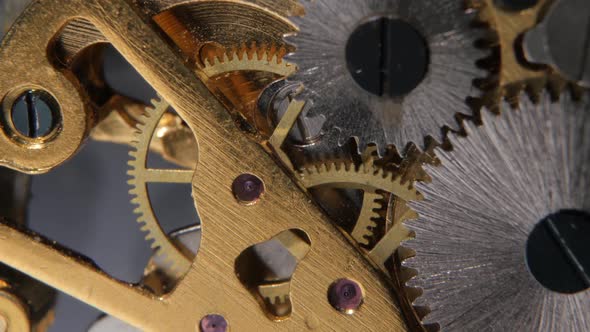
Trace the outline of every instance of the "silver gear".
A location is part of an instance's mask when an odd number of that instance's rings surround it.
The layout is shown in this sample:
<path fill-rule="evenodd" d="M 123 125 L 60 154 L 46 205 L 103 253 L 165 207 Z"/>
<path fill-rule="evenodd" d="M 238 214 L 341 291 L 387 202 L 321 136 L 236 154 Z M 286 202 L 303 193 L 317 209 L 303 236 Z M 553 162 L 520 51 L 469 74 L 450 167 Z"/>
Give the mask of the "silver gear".
<path fill-rule="evenodd" d="M 417 272 L 417 276 L 406 283 L 409 293 L 424 293 L 413 302 L 417 312 L 430 312 L 422 319 L 425 325 L 438 325 L 442 331 L 590 331 L 590 318 L 587 314 L 590 306 L 590 291 L 568 294 L 558 293 L 547 289 L 529 272 L 530 266 L 525 258 L 528 237 L 540 221 L 556 212 L 572 209 L 590 213 L 590 106 L 588 97 L 578 104 L 567 94 L 555 103 L 545 93 L 537 106 L 526 97 L 521 97 L 519 109 L 514 110 L 504 102 L 499 116 L 487 111 L 482 112 L 483 126 L 465 123 L 466 136 L 451 135 L 450 140 L 454 147 L 452 152 L 436 151 L 442 166 L 427 168 L 434 181 L 430 184 L 416 184 L 426 199 L 410 204 L 420 217 L 405 224 L 415 233 L 415 239 L 408 241 L 403 245 L 415 251 L 415 257 L 403 261 L 403 266 Z"/>
<path fill-rule="evenodd" d="M 286 41 L 296 46 L 295 53 L 288 55 L 287 60 L 296 64 L 300 68 L 288 81 L 302 83 L 305 87 L 300 98 L 314 101 L 310 116 L 324 115 L 326 119 L 325 133 L 332 133 L 337 143 L 341 145 L 353 137 L 359 140 L 359 151 L 364 151 L 372 142 L 383 149 L 392 144 L 402 151 L 409 142 L 423 148 L 425 137 L 430 136 L 440 142 L 444 139 L 443 127 L 447 126 L 453 129 L 459 129 L 455 116 L 460 113 L 469 115 L 473 113 L 466 102 L 466 98 L 480 96 L 480 91 L 474 88 L 473 80 L 487 76 L 487 72 L 477 67 L 476 62 L 487 57 L 489 52 L 475 47 L 476 41 L 484 37 L 485 31 L 473 28 L 474 13 L 466 11 L 462 1 L 450 0 L 431 1 L 419 0 L 328 0 L 304 1 L 306 16 L 291 18 L 301 29 L 296 35 L 286 37 Z M 428 46 L 430 62 L 426 76 L 416 88 L 402 98 L 381 97 L 366 91 L 358 85 L 348 70 L 345 52 L 348 39 L 360 23 L 377 15 L 398 18 L 409 23 L 422 34 Z"/>

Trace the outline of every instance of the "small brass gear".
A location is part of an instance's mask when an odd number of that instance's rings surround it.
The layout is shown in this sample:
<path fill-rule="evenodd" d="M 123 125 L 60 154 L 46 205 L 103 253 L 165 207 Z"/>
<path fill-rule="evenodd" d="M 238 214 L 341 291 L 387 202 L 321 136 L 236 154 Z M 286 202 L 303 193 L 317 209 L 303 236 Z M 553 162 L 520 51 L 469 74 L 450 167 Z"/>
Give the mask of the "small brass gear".
<path fill-rule="evenodd" d="M 378 158 L 378 146 L 370 146 L 361 157 L 362 162 L 358 163 L 347 160 L 322 161 L 310 164 L 297 170 L 287 153 L 282 148 L 290 131 L 305 107 L 305 101 L 294 99 L 290 104 L 286 113 L 282 118 L 268 144 L 285 167 L 292 170 L 303 188 L 308 190 L 320 187 L 360 190 L 364 192 L 363 206 L 353 229 L 348 231 L 351 236 L 375 264 L 384 271 L 388 271 L 386 265 L 401 243 L 409 238 L 411 233 L 402 222 L 394 222 L 390 225 L 382 225 L 387 222 L 377 211 L 382 211 L 387 204 L 383 202 L 384 194 L 395 196 L 394 206 L 405 207 L 397 210 L 399 217 L 392 218 L 400 221 L 407 217 L 415 217 L 413 211 L 404 204 L 408 201 L 422 200 L 422 196 L 414 187 L 414 181 L 428 181 L 428 177 L 422 169 L 422 163 L 437 164 L 436 159 L 431 152 L 440 145 L 433 141 L 429 143 L 425 153 L 413 144 L 406 149 L 406 156 L 402 158 L 395 147 L 388 148 L 386 158 Z M 375 235 L 376 226 L 385 226 L 384 234 Z M 321 160 L 327 160 L 322 155 Z"/>
<path fill-rule="evenodd" d="M 340 161 L 324 162 L 299 170 L 300 183 L 307 189 L 323 186 L 334 188 L 362 190 L 364 194 L 362 208 L 356 223 L 349 235 L 360 245 L 364 252 L 377 266 L 386 271 L 386 264 L 402 242 L 410 237 L 411 233 L 402 222 L 395 222 L 389 225 L 382 211 L 386 209 L 389 201 L 389 195 L 394 195 L 399 202 L 418 201 L 422 199 L 422 195 L 414 188 L 414 182 L 406 180 L 402 173 L 388 170 L 378 165 L 378 160 L 376 156 L 377 147 L 370 147 L 363 156 L 363 161 L 359 166 L 351 162 Z M 403 212 L 409 216 L 414 216 L 413 210 L 408 209 Z M 383 234 L 376 233 L 376 229 L 381 229 Z"/>
<path fill-rule="evenodd" d="M 385 208 L 383 202 L 387 194 L 381 193 L 366 192 L 363 197 L 362 207 L 354 227 L 350 234 L 356 242 L 364 248 L 368 248 L 377 237 L 376 232 L 377 227 L 384 225 L 378 225 L 385 222 L 380 212 Z"/>
<path fill-rule="evenodd" d="M 270 136 L 273 130 L 272 126 L 266 118 L 259 111 L 257 102 L 263 91 L 273 83 L 293 73 L 297 67 L 284 61 L 283 56 L 290 50 L 280 45 L 269 45 L 253 43 L 249 45 L 244 44 L 230 49 L 213 43 L 204 46 L 200 52 L 196 71 L 200 78 L 238 121 L 242 123 L 244 128 L 252 128 L 252 133 Z"/>
<path fill-rule="evenodd" d="M 158 134 L 157 129 L 161 119 L 166 113 L 169 107 L 168 102 L 153 100 L 152 104 L 140 118 L 132 145 L 134 149 L 130 153 L 129 169 L 128 174 L 131 178 L 128 183 L 131 187 L 130 193 L 132 197 L 131 203 L 137 206 L 134 211 L 138 216 L 137 222 L 143 225 L 141 230 L 147 233 L 146 237 L 157 254 L 165 258 L 171 265 L 170 270 L 178 272 L 187 271 L 192 261 L 192 256 L 182 253 L 168 237 L 166 233 L 162 228 L 152 208 L 148 191 L 148 183 L 191 183 L 195 170 L 165 169 L 153 169 L 147 167 L 147 163 L 150 145 L 153 137 Z"/>
<path fill-rule="evenodd" d="M 379 190 L 391 193 L 405 200 L 419 200 L 421 197 L 420 193 L 414 188 L 412 182 L 405 181 L 393 172 L 389 172 L 375 164 L 375 158 L 371 156 L 365 159 L 361 165 L 355 165 L 352 163 L 342 161 L 324 162 L 304 168 L 299 173 L 299 179 L 303 186 L 308 189 L 320 186 L 329 186 L 337 188 L 358 189 L 364 190 L 370 192 L 375 192 Z"/>
<path fill-rule="evenodd" d="M 254 44 L 250 46 L 242 45 L 240 48 L 227 51 L 222 49 L 216 50 L 214 49 L 202 55 L 203 69 L 199 72 L 207 78 L 213 78 L 217 76 L 235 72 L 243 72 L 247 71 L 254 72 L 264 72 L 285 77 L 294 73 L 296 69 L 295 66 L 282 59 L 287 52 L 285 47 L 272 45 L 268 46 L 264 45 L 260 46 Z"/>
<path fill-rule="evenodd" d="M 559 95 L 568 83 L 563 77 L 548 67 L 529 64 L 521 57 L 517 46 L 525 33 L 539 23 L 554 0 L 541 0 L 533 6 L 519 10 L 503 8 L 496 0 L 470 0 L 470 7 L 478 11 L 478 21 L 488 26 L 495 32 L 495 36 L 487 41 L 487 47 L 496 50 L 496 54 L 489 59 L 493 67 L 499 67 L 494 79 L 486 81 L 484 88 L 490 92 L 486 98 L 486 106 L 495 108 L 503 98 L 515 105 L 521 92 L 526 91 L 536 99 L 546 87 L 554 95 Z"/>

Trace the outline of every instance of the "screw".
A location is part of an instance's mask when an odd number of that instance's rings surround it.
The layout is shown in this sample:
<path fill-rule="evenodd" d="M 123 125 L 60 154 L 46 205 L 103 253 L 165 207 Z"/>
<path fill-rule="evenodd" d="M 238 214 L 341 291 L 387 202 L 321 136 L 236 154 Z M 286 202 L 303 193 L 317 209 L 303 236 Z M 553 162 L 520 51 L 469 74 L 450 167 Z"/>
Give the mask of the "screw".
<path fill-rule="evenodd" d="M 590 286 L 590 244 L 587 240 L 590 233 L 590 216 L 587 212 L 576 210 L 563 210 L 548 216 L 539 222 L 529 236 L 526 249 L 526 259 L 529 270 L 536 280 L 546 288 L 559 293 L 572 294 L 587 290 Z"/>
<path fill-rule="evenodd" d="M 252 205 L 257 203 L 264 193 L 265 189 L 264 183 L 261 179 L 254 175 L 250 174 L 242 174 L 235 179 L 232 185 L 232 190 L 234 195 L 239 202 L 246 205 Z"/>
<path fill-rule="evenodd" d="M 330 286 L 328 293 L 328 299 L 331 305 L 337 310 L 348 314 L 352 314 L 358 310 L 362 304 L 363 300 L 363 292 L 360 285 L 356 282 L 349 279 L 339 279 Z"/>
<path fill-rule="evenodd" d="M 223 316 L 215 314 L 211 314 L 205 316 L 200 323 L 200 328 L 201 332 L 226 332 L 228 327 L 228 323 Z"/>
<path fill-rule="evenodd" d="M 346 47 L 346 58 L 349 72 L 357 83 L 366 91 L 378 96 L 395 98 L 405 96 L 419 86 L 427 74 L 430 62 L 430 50 L 425 38 L 411 24 L 399 19 L 383 16 L 372 19 L 359 26 L 350 36 Z"/>
<path fill-rule="evenodd" d="M 18 132 L 23 135 L 30 138 L 37 138 L 45 136 L 54 129 L 56 121 L 56 117 L 53 106 L 57 104 L 50 95 L 45 92 L 36 90 L 29 90 L 20 95 L 16 100 L 12 107 L 11 118 L 13 125 Z"/>

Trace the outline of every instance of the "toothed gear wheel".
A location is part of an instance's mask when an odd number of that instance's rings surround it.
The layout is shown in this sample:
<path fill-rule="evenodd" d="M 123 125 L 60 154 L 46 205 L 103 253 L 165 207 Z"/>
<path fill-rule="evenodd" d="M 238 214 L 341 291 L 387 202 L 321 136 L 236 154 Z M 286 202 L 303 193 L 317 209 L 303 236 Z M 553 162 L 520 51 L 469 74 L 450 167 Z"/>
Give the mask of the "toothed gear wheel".
<path fill-rule="evenodd" d="M 417 184 L 418 188 L 425 197 L 423 201 L 410 203 L 420 217 L 405 224 L 416 233 L 414 238 L 403 245 L 415 251 L 415 257 L 407 259 L 402 263 L 404 267 L 415 270 L 418 275 L 406 283 L 408 290 L 422 289 L 424 293 L 413 302 L 417 313 L 427 314 L 422 320 L 424 325 L 450 331 L 589 331 L 590 290 L 568 293 L 548 290 L 533 272 L 531 262 L 527 257 L 529 235 L 545 220 L 565 211 L 576 210 L 583 214 L 590 212 L 590 106 L 587 95 L 578 104 L 567 94 L 554 103 L 547 94 L 542 94 L 538 105 L 521 95 L 519 109 L 512 109 L 505 102 L 501 106 L 501 116 L 483 111 L 483 126 L 477 126 L 469 122 L 465 123 L 467 136 L 450 135 L 454 150 L 449 152 L 437 151 L 442 166 L 427 168 L 433 180 L 431 184 Z M 573 269 L 573 275 L 582 282 L 585 273 L 577 274 L 573 258 L 562 271 Z M 566 239 L 553 233 L 556 239 Z"/>
<path fill-rule="evenodd" d="M 387 203 L 385 200 L 386 194 L 381 192 L 379 193 L 365 192 L 364 195 L 360 213 L 356 223 L 351 233 L 351 235 L 362 248 L 369 248 L 377 242 L 379 238 L 376 232 L 378 228 L 384 226 L 385 221 L 381 213 L 386 207 Z"/>
<path fill-rule="evenodd" d="M 146 109 L 145 113 L 139 119 L 139 123 L 132 145 L 133 149 L 130 153 L 129 169 L 128 174 L 131 178 L 128 183 L 131 187 L 130 194 L 132 198 L 131 203 L 137 206 L 134 211 L 138 216 L 137 222 L 142 224 L 142 231 L 147 233 L 146 238 L 158 255 L 170 263 L 170 271 L 183 273 L 189 269 L 193 257 L 188 257 L 179 250 L 169 238 L 161 226 L 152 208 L 148 190 L 148 183 L 191 183 L 194 175 L 194 170 L 169 169 L 151 169 L 147 165 L 150 144 L 158 126 L 159 122 L 170 106 L 167 102 L 154 100 L 152 107 Z"/>
<path fill-rule="evenodd" d="M 392 194 L 405 201 L 417 201 L 423 197 L 416 189 L 413 181 L 407 181 L 402 174 L 387 170 L 375 164 L 377 147 L 370 147 L 363 155 L 363 162 L 358 165 L 344 161 L 324 162 L 302 169 L 299 174 L 301 183 L 307 189 L 326 186 L 330 188 L 362 190 L 364 194 L 361 210 L 356 222 L 350 233 L 351 237 L 364 249 L 368 257 L 381 268 L 385 270 L 385 263 L 394 253 L 401 242 L 409 237 L 409 231 L 403 224 L 393 225 L 387 228 L 386 221 L 380 213 L 387 205 L 384 195 Z"/>
<path fill-rule="evenodd" d="M 300 180 L 305 188 L 312 188 L 320 186 L 328 186 L 336 188 L 348 188 L 364 190 L 370 192 L 375 192 L 379 190 L 391 193 L 407 201 L 416 200 L 420 199 L 421 195 L 414 187 L 413 182 L 405 181 L 401 177 L 374 164 L 374 159 L 370 158 L 359 166 L 345 162 L 334 162 L 322 163 L 300 170 Z"/>
<path fill-rule="evenodd" d="M 285 47 L 274 46 L 268 47 L 255 45 L 248 47 L 244 46 L 237 50 L 223 52 L 223 55 L 215 55 L 204 60 L 204 66 L 201 72 L 208 78 L 237 71 L 265 72 L 275 74 L 284 77 L 291 75 L 295 71 L 296 67 L 283 60 L 283 56 L 286 52 Z"/>
<path fill-rule="evenodd" d="M 466 101 L 470 97 L 478 97 L 482 93 L 474 88 L 473 80 L 489 75 L 477 67 L 476 62 L 489 56 L 489 51 L 478 49 L 474 44 L 484 36 L 485 31 L 473 28 L 474 13 L 466 10 L 462 1 L 450 0 L 431 1 L 417 0 L 316 0 L 318 1 L 303 1 L 307 15 L 291 18 L 299 26 L 300 32 L 285 39 L 296 47 L 296 51 L 286 58 L 298 66 L 298 71 L 288 80 L 302 83 L 305 87 L 301 99 L 312 100 L 314 104 L 309 116 L 325 115 L 327 122 L 324 130 L 331 133 L 340 146 L 351 137 L 359 139 L 359 150 L 363 151 L 372 142 L 383 148 L 391 144 L 402 150 L 412 142 L 423 148 L 425 137 L 431 136 L 440 143 L 444 137 L 444 126 L 457 129 L 456 113 L 473 114 Z M 380 95 L 369 92 L 361 87 L 352 75 L 346 53 L 350 37 L 360 25 L 376 17 L 394 20 L 382 24 L 402 25 L 406 31 L 413 29 L 421 36 L 427 50 L 427 66 L 423 78 L 412 91 L 401 96 Z M 367 61 L 381 62 L 381 69 L 393 72 L 411 61 L 405 53 L 406 58 L 388 66 L 386 59 L 395 54 L 395 42 L 402 48 L 407 41 L 403 36 L 396 39 L 391 37 L 389 27 L 382 27 L 381 38 L 393 46 L 385 52 L 383 43 L 375 42 L 383 49 L 377 60 L 373 49 L 367 51 Z M 404 83 L 394 77 L 385 77 L 381 85 Z"/>

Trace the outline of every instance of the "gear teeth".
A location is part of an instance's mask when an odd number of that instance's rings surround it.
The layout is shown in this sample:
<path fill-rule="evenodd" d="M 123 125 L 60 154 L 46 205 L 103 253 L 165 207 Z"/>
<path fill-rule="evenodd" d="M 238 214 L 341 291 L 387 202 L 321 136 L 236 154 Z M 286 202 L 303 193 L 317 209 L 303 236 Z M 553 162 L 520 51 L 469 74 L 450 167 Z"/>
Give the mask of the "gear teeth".
<path fill-rule="evenodd" d="M 409 167 L 405 163 L 411 164 L 420 162 L 426 159 L 420 150 L 416 149 L 407 152 L 412 157 L 407 160 L 398 155 L 395 148 L 389 148 L 388 159 L 379 158 L 377 145 L 369 147 L 360 157 L 361 160 L 355 163 L 344 159 L 312 163 L 307 167 L 301 168 L 299 172 L 300 179 L 304 187 L 311 188 L 325 185 L 337 188 L 364 190 L 364 196 L 361 211 L 353 229 L 350 233 L 352 237 L 363 249 L 371 251 L 388 232 L 387 225 L 387 209 L 389 205 L 389 195 L 392 194 L 406 201 L 421 200 L 422 196 L 413 186 L 414 181 L 423 179 L 410 179 L 407 174 Z M 392 163 L 398 163 L 397 168 L 390 169 Z"/>
<path fill-rule="evenodd" d="M 354 187 L 358 184 L 359 189 L 366 189 L 370 191 L 380 190 L 392 193 L 407 201 L 412 200 L 418 200 L 422 197 L 413 187 L 411 183 L 404 184 L 402 178 L 375 165 L 374 162 L 365 162 L 361 166 L 353 167 L 352 163 L 342 162 L 335 162 L 331 163 L 322 163 L 301 169 L 299 173 L 300 180 L 305 188 L 311 188 L 323 185 L 328 185 L 350 187 Z"/>
<path fill-rule="evenodd" d="M 227 50 L 210 56 L 203 60 L 204 66 L 203 71 L 206 77 L 212 77 L 230 72 L 239 71 L 262 71 L 271 72 L 283 76 L 287 76 L 291 74 L 295 71 L 296 67 L 293 65 L 284 61 L 283 57 L 287 52 L 286 47 L 273 45 L 267 46 L 263 44 L 259 46 L 254 42 L 249 46 L 244 44 L 240 47 Z"/>
<path fill-rule="evenodd" d="M 419 274 L 419 268 L 412 263 L 415 261 L 415 253 L 411 248 L 406 245 L 414 239 L 409 239 L 403 241 L 398 251 L 400 261 L 400 269 L 397 277 L 402 288 L 404 300 L 412 307 L 415 315 L 419 322 L 427 331 L 431 331 L 430 327 L 437 326 L 436 322 L 432 322 L 427 319 L 427 317 L 430 312 L 428 305 L 423 301 L 421 301 L 424 291 L 420 286 L 415 283 L 415 279 Z M 432 329 L 432 331 L 437 331 L 437 329 Z"/>
<path fill-rule="evenodd" d="M 564 90 L 569 89 L 577 90 L 579 87 L 574 83 L 568 81 L 551 69 L 545 69 L 533 70 L 522 65 L 518 60 L 508 59 L 503 59 L 503 48 L 509 49 L 512 53 L 513 41 L 505 40 L 504 45 L 501 37 L 495 29 L 495 25 L 506 23 L 501 14 L 493 13 L 502 9 L 496 9 L 486 0 L 469 0 L 466 5 L 475 15 L 473 20 L 475 27 L 487 32 L 477 41 L 476 46 L 483 50 L 489 50 L 489 55 L 478 62 L 479 67 L 487 70 L 489 74 L 486 78 L 480 78 L 475 81 L 475 86 L 484 93 L 481 98 L 476 98 L 470 102 L 476 109 L 480 110 L 482 106 L 489 108 L 494 112 L 499 112 L 500 104 L 504 99 L 514 108 L 519 107 L 519 97 L 525 92 L 532 100 L 539 101 L 544 91 L 549 91 L 556 100 Z M 507 78 L 503 68 L 513 69 L 513 65 L 524 68 L 525 72 L 516 73 L 521 79 Z M 544 10 L 537 7 L 535 17 L 536 22 L 542 17 Z M 519 22 L 507 22 L 513 26 Z M 530 14 L 524 14 L 524 21 L 529 19 L 525 17 Z M 510 65 L 504 65 L 507 61 Z M 508 77 L 515 75 L 511 73 Z"/>
<path fill-rule="evenodd" d="M 565 112 L 565 110 L 577 109 L 581 112 L 585 111 L 578 106 L 574 107 L 569 103 L 576 101 L 568 93 L 562 93 L 559 101 L 555 101 L 551 94 L 553 92 L 545 90 L 535 97 L 521 90 L 516 98 L 519 109 L 513 109 L 515 106 L 510 96 L 505 96 L 499 103 L 500 110 L 483 108 L 482 112 L 481 123 L 465 120 L 463 124 L 466 136 L 454 135 L 450 137 L 457 150 L 460 145 L 459 139 L 463 140 L 464 144 L 485 130 L 492 132 L 496 130 L 493 123 L 512 116 L 517 113 L 528 114 L 538 114 L 542 112 L 539 108 L 548 107 L 542 105 L 551 105 L 557 109 L 551 109 L 551 111 Z M 418 258 L 412 248 L 414 239 L 408 239 L 402 243 L 399 252 L 401 271 L 398 276 L 398 280 L 403 287 L 404 296 L 413 308 L 422 325 L 427 329 L 439 323 L 430 318 L 429 300 L 423 296 L 424 290 L 424 282 L 419 280 L 420 268 L 425 266 L 425 261 Z M 404 224 L 418 230 L 418 223 L 426 222 L 431 217 L 426 214 L 406 220 Z M 550 122 L 559 125 L 563 119 L 550 118 L 544 119 L 540 117 L 536 118 L 531 117 L 531 119 L 521 120 L 526 124 Z M 517 125 L 502 124 L 503 128 L 510 127 L 512 132 L 523 132 Z M 436 286 L 433 290 L 429 289 L 431 299 L 441 295 L 436 295 Z M 540 134 L 532 133 L 532 137 L 539 138 Z M 477 146 L 478 151 L 485 151 L 482 146 Z M 577 121 L 585 121 L 584 117 L 578 117 Z M 458 163 L 462 160 L 455 160 L 454 163 Z M 448 199 L 442 196 L 437 199 Z M 494 137 L 491 133 L 487 138 Z M 525 141 L 529 144 L 533 144 L 534 142 Z M 548 115 L 550 111 L 544 110 Z M 568 134 L 572 132 L 567 130 Z M 441 195 L 440 191 L 437 195 Z M 435 250 L 431 248 L 427 250 Z"/>
<path fill-rule="evenodd" d="M 139 117 L 134 136 L 129 153 L 128 170 L 129 179 L 127 182 L 130 187 L 129 192 L 131 197 L 130 202 L 134 207 L 133 212 L 137 217 L 137 221 L 142 232 L 146 233 L 145 239 L 150 245 L 156 255 L 163 258 L 168 265 L 172 273 L 180 275 L 187 271 L 191 263 L 172 243 L 160 227 L 152 209 L 150 204 L 146 186 L 141 180 L 143 171 L 145 171 L 145 164 L 149 150 L 149 144 L 151 141 L 153 133 L 162 115 L 166 112 L 169 107 L 168 103 L 160 99 L 152 99 L 152 106 L 147 108 L 145 112 Z"/>
<path fill-rule="evenodd" d="M 361 247 L 368 250 L 378 241 L 379 237 L 377 231 L 381 225 L 381 227 L 385 226 L 386 221 L 382 214 L 382 211 L 387 208 L 387 202 L 384 203 L 386 194 L 381 192 L 376 194 L 365 192 L 365 197 L 363 200 L 363 205 L 356 224 L 351 234 Z"/>
<path fill-rule="evenodd" d="M 468 62 L 470 76 L 465 78 L 460 91 L 457 83 L 444 86 L 457 88 L 449 91 L 448 100 L 460 95 L 465 102 L 460 109 L 455 109 L 455 114 L 451 114 L 431 122 L 435 124 L 426 129 L 419 127 L 423 132 L 419 135 L 401 135 L 398 139 L 395 134 L 389 133 L 378 136 L 367 134 L 380 132 L 388 126 L 370 128 L 349 125 L 332 120 L 339 117 L 331 113 L 329 100 L 315 110 L 311 109 L 311 114 L 325 114 L 329 126 L 341 128 L 341 134 L 336 144 L 343 146 L 353 138 L 357 143 L 359 153 L 374 145 L 382 147 L 392 143 L 402 150 L 409 142 L 424 147 L 423 137 L 430 137 L 443 144 L 449 131 L 461 131 L 461 121 L 457 118 L 477 116 L 477 111 L 489 91 L 497 85 L 496 66 L 483 66 L 479 64 L 494 58 L 494 50 L 490 47 L 482 47 L 478 44 L 488 45 L 494 34 L 492 28 L 477 24 L 480 14 L 479 8 L 484 5 L 483 1 L 467 0 L 461 8 L 457 7 L 458 15 L 462 15 L 455 23 L 470 34 L 467 38 L 456 32 L 445 34 L 445 44 L 450 44 L 465 48 L 474 48 L 468 59 L 455 63 L 448 68 L 460 72 L 467 72 L 466 68 L 459 65 Z M 285 61 L 301 68 L 296 73 L 287 78 L 288 82 L 301 84 L 305 86 L 300 96 L 304 99 L 313 99 L 318 95 L 336 95 L 325 86 L 330 79 L 343 81 L 341 71 L 325 69 L 314 60 L 320 56 L 338 59 L 332 43 L 319 43 L 317 38 L 312 40 L 312 36 L 316 37 L 329 26 L 331 22 L 322 22 L 318 14 L 329 7 L 326 1 L 308 1 L 303 5 L 308 15 L 290 17 L 300 27 L 299 31 L 285 35 L 283 39 L 285 43 L 295 48 L 295 52 L 288 53 L 284 57 Z M 348 0 L 339 4 L 344 8 L 360 8 L 356 5 L 349 5 L 355 0 Z M 316 76 L 318 72 L 335 76 L 327 78 Z M 372 6 L 379 7 L 388 1 L 382 1 Z M 384 123 L 389 119 L 385 117 L 376 122 Z M 436 106 L 447 101 L 441 97 L 441 103 L 432 103 Z M 370 109 L 374 116 L 381 113 Z M 359 112 L 358 107 L 348 112 Z M 450 108 L 441 106 L 442 111 Z M 433 89 L 441 89 L 433 85 Z M 342 110 L 338 109 L 339 115 Z M 378 151 L 380 156 L 382 151 Z"/>

